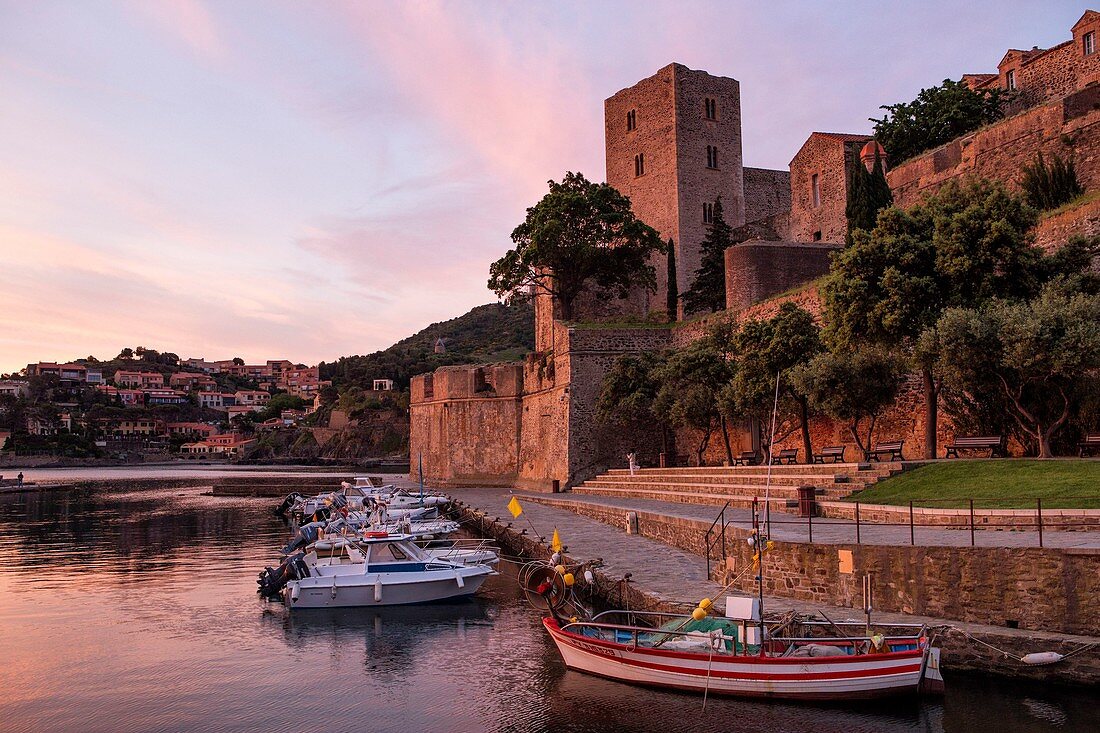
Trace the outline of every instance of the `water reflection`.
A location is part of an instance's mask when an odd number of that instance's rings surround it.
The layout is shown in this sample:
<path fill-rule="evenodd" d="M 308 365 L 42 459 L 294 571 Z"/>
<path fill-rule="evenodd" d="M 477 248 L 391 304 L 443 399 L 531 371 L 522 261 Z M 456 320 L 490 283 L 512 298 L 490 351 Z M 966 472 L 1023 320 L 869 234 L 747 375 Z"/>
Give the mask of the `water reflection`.
<path fill-rule="evenodd" d="M 704 710 L 700 696 L 637 688 L 565 671 L 536 614 L 521 599 L 509 564 L 469 601 L 407 608 L 317 610 L 290 614 L 281 604 L 262 601 L 255 593 L 255 573 L 271 562 L 289 530 L 271 514 L 271 500 L 207 498 L 197 489 L 150 489 L 131 484 L 114 491 L 74 491 L 0 497 L 0 627 L 4 631 L 5 664 L 0 666 L 0 731 L 297 731 L 302 730 L 545 731 L 798 731 L 857 733 L 864 731 L 1071 731 L 1100 729 L 1096 694 L 1038 692 L 1032 687 L 952 678 L 944 701 L 845 706 L 781 705 L 712 697 Z"/>

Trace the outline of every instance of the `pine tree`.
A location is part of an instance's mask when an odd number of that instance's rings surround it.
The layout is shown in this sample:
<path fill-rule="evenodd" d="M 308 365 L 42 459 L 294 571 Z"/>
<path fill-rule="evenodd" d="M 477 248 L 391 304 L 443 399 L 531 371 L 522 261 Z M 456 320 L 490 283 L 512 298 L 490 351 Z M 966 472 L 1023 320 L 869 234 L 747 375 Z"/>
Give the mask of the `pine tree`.
<path fill-rule="evenodd" d="M 679 298 L 677 278 L 675 249 L 674 248 L 674 240 L 670 238 L 667 244 L 667 288 L 666 305 L 668 318 L 669 322 L 676 322 L 678 314 L 678 304 Z"/>
<path fill-rule="evenodd" d="M 891 190 L 886 180 L 880 156 L 876 151 L 874 166 L 869 173 L 862 164 L 852 165 L 848 177 L 848 193 L 845 212 L 848 224 L 847 243 L 851 244 L 853 232 L 858 228 L 869 232 L 874 229 L 879 211 L 892 205 L 893 201 Z"/>
<path fill-rule="evenodd" d="M 701 245 L 701 261 L 690 289 L 683 296 L 685 314 L 706 311 L 713 312 L 724 310 L 726 305 L 725 288 L 725 271 L 724 254 L 726 249 L 734 244 L 732 240 L 732 227 L 725 222 L 720 195 L 714 204 L 713 219 L 708 234 Z"/>

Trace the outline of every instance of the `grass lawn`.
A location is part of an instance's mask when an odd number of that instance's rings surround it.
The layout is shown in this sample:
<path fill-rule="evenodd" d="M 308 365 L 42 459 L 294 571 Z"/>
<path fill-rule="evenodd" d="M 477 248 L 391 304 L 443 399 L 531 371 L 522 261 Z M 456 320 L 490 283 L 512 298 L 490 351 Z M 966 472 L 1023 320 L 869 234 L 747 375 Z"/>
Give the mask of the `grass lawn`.
<path fill-rule="evenodd" d="M 942 461 L 922 466 L 882 481 L 868 489 L 849 496 L 846 500 L 883 504 L 906 505 L 912 500 L 916 506 L 943 508 L 960 508 L 968 506 L 969 499 L 974 498 L 976 508 L 1035 508 L 1037 499 L 1041 497 L 1043 508 L 1100 508 L 1100 460 L 1052 460 L 1002 459 L 998 460 L 962 460 Z"/>

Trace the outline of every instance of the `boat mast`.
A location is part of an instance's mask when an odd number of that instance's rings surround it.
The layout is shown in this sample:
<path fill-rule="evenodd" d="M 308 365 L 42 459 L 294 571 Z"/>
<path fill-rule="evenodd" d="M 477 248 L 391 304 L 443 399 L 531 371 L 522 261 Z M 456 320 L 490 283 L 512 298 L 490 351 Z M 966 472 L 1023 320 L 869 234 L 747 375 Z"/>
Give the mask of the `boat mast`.
<path fill-rule="evenodd" d="M 764 554 L 770 538 L 770 520 L 765 525 L 764 534 L 761 533 L 760 512 L 754 501 L 754 528 L 756 532 L 758 567 L 757 581 L 758 587 L 760 639 L 760 655 L 764 656 L 764 641 L 765 631 L 763 591 L 764 579 Z M 770 433 L 767 454 L 767 464 L 764 509 L 770 518 L 770 484 L 773 461 L 773 452 L 781 370 L 777 374 Z"/>

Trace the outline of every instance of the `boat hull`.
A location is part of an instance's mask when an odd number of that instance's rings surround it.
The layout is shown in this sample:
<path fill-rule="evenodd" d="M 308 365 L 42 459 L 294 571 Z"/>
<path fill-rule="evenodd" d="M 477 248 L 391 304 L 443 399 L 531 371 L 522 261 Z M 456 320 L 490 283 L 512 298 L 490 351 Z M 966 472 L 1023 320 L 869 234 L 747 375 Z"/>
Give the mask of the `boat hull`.
<path fill-rule="evenodd" d="M 492 573 L 490 569 L 482 567 L 464 567 L 446 571 L 432 571 L 433 577 L 425 578 L 423 573 L 396 573 L 310 577 L 288 583 L 284 591 L 284 602 L 290 609 L 333 608 L 419 604 L 464 597 L 474 594 Z M 381 589 L 375 587 L 381 575 Z"/>
<path fill-rule="evenodd" d="M 923 650 L 846 657 L 785 658 L 687 653 L 607 642 L 562 630 L 553 618 L 545 618 L 544 623 L 568 668 L 630 684 L 725 695 L 782 699 L 826 700 L 865 699 L 918 693 L 922 672 Z"/>

